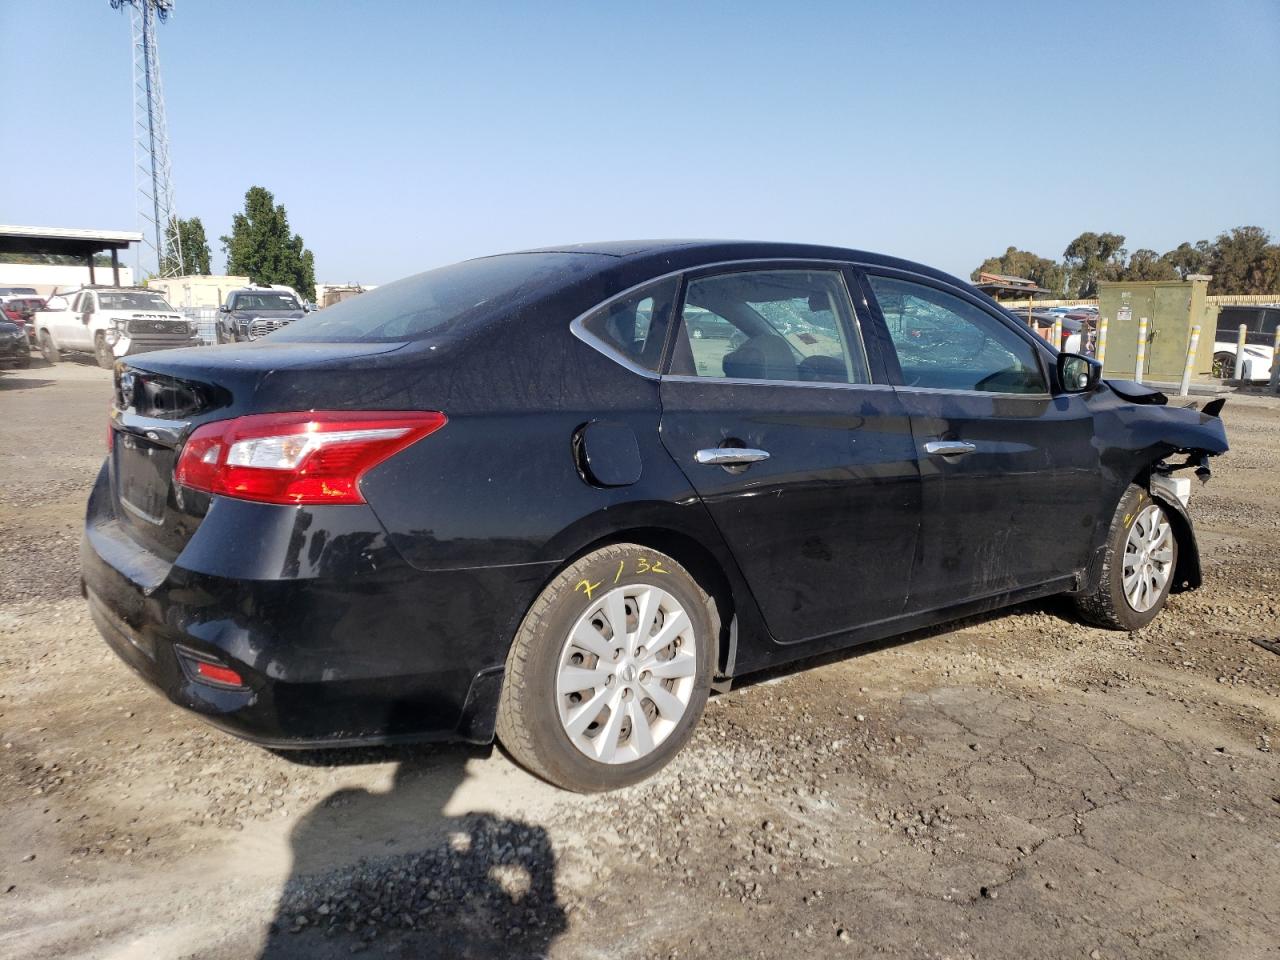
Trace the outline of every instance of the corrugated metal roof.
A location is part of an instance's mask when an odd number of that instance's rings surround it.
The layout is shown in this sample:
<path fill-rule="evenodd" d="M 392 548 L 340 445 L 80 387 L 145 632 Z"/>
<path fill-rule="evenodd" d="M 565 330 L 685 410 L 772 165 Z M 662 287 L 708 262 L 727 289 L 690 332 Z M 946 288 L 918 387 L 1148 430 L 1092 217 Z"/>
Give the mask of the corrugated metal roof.
<path fill-rule="evenodd" d="M 76 228 L 0 225 L 0 237 L 11 237 L 17 239 L 86 241 L 103 243 L 104 247 L 142 242 L 142 233 L 135 231 L 117 231 Z"/>

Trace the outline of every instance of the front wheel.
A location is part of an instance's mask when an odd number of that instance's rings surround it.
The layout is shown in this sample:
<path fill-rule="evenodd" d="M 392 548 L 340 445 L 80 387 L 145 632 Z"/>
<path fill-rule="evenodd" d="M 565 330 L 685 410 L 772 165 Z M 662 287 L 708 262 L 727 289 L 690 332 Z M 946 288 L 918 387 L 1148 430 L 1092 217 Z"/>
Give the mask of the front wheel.
<path fill-rule="evenodd" d="M 57 364 L 60 360 L 60 351 L 54 343 L 51 336 L 47 330 L 41 330 L 38 337 L 39 349 L 45 361 L 51 364 Z"/>
<path fill-rule="evenodd" d="M 1135 631 L 1149 624 L 1166 604 L 1177 566 L 1178 546 L 1166 509 L 1146 490 L 1136 485 L 1131 485 L 1120 500 L 1109 531 L 1099 583 L 1093 593 L 1076 597 L 1076 604 L 1083 618 L 1096 625 L 1112 629 Z"/>
<path fill-rule="evenodd" d="M 1234 354 L 1227 352 L 1219 352 L 1214 355 L 1212 365 L 1212 374 L 1215 378 L 1226 379 L 1231 379 L 1234 377 L 1236 358 Z"/>
<path fill-rule="evenodd" d="M 566 789 L 583 792 L 614 789 L 643 780 L 666 764 L 688 740 L 705 706 L 714 669 L 719 620 L 712 600 L 680 564 L 665 554 L 634 544 L 616 544 L 591 552 L 561 572 L 537 598 L 523 621 L 508 656 L 496 732 L 506 750 L 531 772 Z"/>
<path fill-rule="evenodd" d="M 113 369 L 115 362 L 115 357 L 110 347 L 106 342 L 103 334 L 99 333 L 95 336 L 94 347 L 95 358 L 100 368 Z"/>

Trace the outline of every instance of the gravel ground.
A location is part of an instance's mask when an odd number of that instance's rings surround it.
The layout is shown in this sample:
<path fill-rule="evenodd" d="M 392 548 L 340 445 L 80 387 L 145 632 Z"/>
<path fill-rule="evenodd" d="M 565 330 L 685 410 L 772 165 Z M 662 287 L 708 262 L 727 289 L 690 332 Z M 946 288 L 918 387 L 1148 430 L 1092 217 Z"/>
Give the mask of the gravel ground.
<path fill-rule="evenodd" d="M 180 712 L 136 680 L 99 640 L 76 593 L 76 545 L 84 499 L 102 456 L 108 373 L 76 362 L 0 375 L 0 956 L 21 957 L 492 957 L 730 957 L 1111 958 L 1280 956 L 1274 877 L 1280 872 L 1280 658 L 1250 640 L 1280 638 L 1280 400 L 1234 397 L 1224 411 L 1233 448 L 1195 499 L 1207 585 L 1176 598 L 1152 626 L 1132 636 L 1078 626 L 1060 601 L 1030 605 L 773 674 L 713 700 L 691 746 L 656 779 L 614 794 L 584 798 L 559 792 L 522 773 L 499 752 L 427 747 L 278 755 L 237 741 Z"/>

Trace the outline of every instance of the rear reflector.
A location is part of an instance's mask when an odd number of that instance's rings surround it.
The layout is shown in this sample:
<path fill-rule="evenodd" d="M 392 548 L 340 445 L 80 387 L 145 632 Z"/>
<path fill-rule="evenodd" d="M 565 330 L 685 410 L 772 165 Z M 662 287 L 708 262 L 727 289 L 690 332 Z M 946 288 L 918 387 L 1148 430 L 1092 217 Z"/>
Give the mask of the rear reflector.
<path fill-rule="evenodd" d="M 448 419 L 440 412 L 308 412 L 254 415 L 207 424 L 197 429 L 185 444 L 174 473 L 177 482 L 189 488 L 240 499 L 279 504 L 356 504 L 365 502 L 358 485 L 364 472 L 444 425 Z"/>
<path fill-rule="evenodd" d="M 233 669 L 204 661 L 199 661 L 195 663 L 197 675 L 201 678 L 221 684 L 236 686 L 244 686 L 243 681 L 240 675 Z"/>

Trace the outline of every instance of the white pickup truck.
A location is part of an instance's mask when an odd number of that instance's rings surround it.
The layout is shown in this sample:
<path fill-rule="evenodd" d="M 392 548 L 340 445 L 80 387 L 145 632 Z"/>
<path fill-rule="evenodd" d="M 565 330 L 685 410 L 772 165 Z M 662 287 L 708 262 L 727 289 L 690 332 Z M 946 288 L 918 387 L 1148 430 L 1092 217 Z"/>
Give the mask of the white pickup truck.
<path fill-rule="evenodd" d="M 32 322 L 38 348 L 49 363 L 56 363 L 65 351 L 92 353 L 101 367 L 111 368 L 117 358 L 155 350 L 200 345 L 196 325 L 186 319 L 157 292 L 141 288 L 87 286 L 73 291 L 56 293 L 49 298 L 44 309 L 35 313 Z"/>

